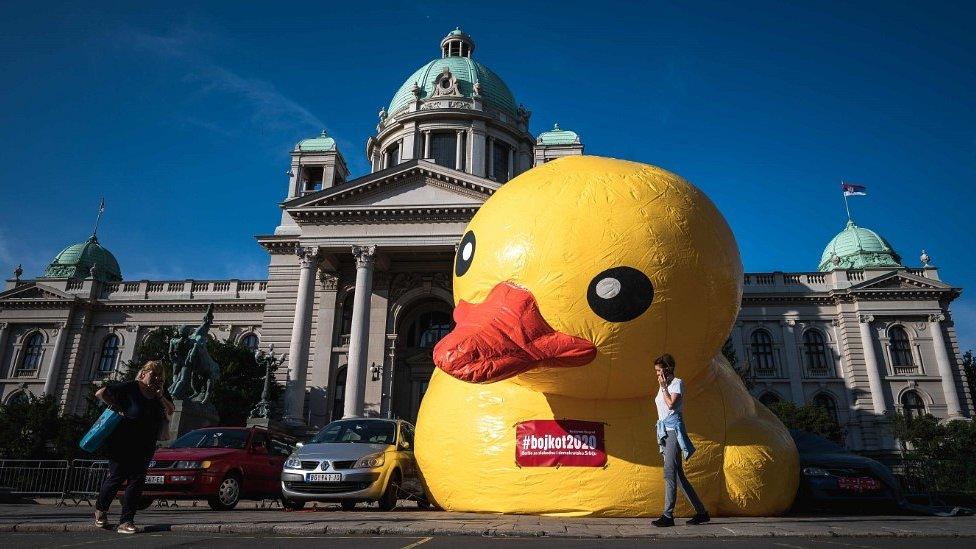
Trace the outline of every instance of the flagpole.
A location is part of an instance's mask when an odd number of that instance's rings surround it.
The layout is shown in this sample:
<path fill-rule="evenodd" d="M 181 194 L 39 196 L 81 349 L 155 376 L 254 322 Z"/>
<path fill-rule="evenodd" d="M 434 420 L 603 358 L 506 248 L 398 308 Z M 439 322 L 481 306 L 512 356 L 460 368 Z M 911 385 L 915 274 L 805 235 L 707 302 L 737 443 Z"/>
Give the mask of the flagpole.
<path fill-rule="evenodd" d="M 848 195 L 846 190 L 843 190 L 843 194 L 845 206 L 845 208 L 847 215 L 849 221 L 853 220 L 852 219 L 851 213 L 849 207 L 848 199 Z M 842 190 L 845 183 L 842 180 Z"/>
<path fill-rule="evenodd" d="M 93 231 L 93 237 L 97 236 L 97 232 L 101 217 L 104 210 L 104 198 L 101 198 L 100 204 L 97 215 L 96 220 Z"/>

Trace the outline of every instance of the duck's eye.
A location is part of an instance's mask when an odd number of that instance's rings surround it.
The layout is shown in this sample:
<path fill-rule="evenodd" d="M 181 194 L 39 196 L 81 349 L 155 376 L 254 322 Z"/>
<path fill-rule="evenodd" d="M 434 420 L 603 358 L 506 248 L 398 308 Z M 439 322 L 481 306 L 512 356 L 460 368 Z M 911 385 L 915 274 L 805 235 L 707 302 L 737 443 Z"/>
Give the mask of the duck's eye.
<path fill-rule="evenodd" d="M 590 282 L 587 292 L 587 300 L 590 307 L 595 313 L 605 320 L 613 322 L 625 322 L 635 319 L 647 310 L 653 301 L 653 285 L 647 276 L 639 270 L 629 267 L 623 266 L 608 269 L 600 273 Z"/>
<path fill-rule="evenodd" d="M 469 230 L 463 237 L 458 247 L 455 263 L 455 275 L 459 277 L 465 274 L 472 264 L 475 252 L 476 244 L 475 234 Z"/>

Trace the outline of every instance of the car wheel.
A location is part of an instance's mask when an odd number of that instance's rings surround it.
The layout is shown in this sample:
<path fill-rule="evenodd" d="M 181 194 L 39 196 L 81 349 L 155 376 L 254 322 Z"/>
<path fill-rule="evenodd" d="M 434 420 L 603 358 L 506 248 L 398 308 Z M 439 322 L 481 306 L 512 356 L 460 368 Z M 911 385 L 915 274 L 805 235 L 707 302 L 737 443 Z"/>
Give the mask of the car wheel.
<path fill-rule="evenodd" d="M 383 494 L 378 502 L 380 510 L 385 511 L 393 510 L 396 506 L 398 500 L 399 494 L 400 480 L 399 473 L 394 473 L 391 477 Z"/>
<path fill-rule="evenodd" d="M 421 509 L 429 509 L 431 508 L 431 504 L 427 498 L 423 497 L 419 497 L 421 498 L 417 500 L 417 507 Z"/>
<path fill-rule="evenodd" d="M 356 508 L 357 502 L 353 501 L 345 500 L 340 502 L 342 510 L 347 511 L 351 511 Z"/>
<path fill-rule="evenodd" d="M 305 505 L 305 501 L 288 499 L 289 498 L 281 498 L 282 505 L 285 509 L 293 511 L 297 511 L 303 509 Z"/>
<path fill-rule="evenodd" d="M 208 498 L 208 503 L 212 509 L 220 511 L 233 509 L 239 502 L 241 495 L 241 483 L 238 476 L 232 474 L 225 477 L 219 486 L 216 495 Z"/>

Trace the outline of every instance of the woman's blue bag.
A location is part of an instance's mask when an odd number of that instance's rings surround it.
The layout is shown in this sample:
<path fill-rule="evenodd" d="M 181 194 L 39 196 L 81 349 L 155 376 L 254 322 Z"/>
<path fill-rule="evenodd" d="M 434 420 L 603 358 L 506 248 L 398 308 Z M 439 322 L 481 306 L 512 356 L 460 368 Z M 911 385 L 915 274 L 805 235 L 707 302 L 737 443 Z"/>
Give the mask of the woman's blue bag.
<path fill-rule="evenodd" d="M 84 450 L 91 453 L 96 451 L 101 448 L 112 433 L 123 419 L 122 415 L 110 408 L 106 408 L 99 418 L 78 444 Z"/>

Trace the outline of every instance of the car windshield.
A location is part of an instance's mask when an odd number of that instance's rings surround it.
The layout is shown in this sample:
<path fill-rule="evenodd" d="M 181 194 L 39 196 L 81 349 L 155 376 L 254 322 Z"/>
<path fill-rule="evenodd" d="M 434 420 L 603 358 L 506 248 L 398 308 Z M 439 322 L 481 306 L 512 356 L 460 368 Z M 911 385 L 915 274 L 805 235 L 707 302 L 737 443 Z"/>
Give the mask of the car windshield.
<path fill-rule="evenodd" d="M 243 449 L 246 447 L 247 431 L 238 429 L 228 430 L 200 430 L 192 431 L 184 435 L 173 442 L 170 448 L 216 448 Z"/>
<path fill-rule="evenodd" d="M 368 443 L 392 445 L 395 441 L 395 422 L 380 420 L 343 420 L 330 423 L 311 440 L 312 443 Z"/>

